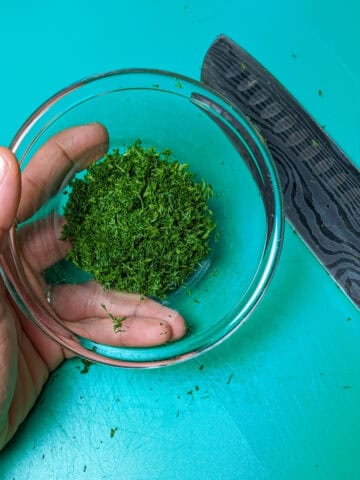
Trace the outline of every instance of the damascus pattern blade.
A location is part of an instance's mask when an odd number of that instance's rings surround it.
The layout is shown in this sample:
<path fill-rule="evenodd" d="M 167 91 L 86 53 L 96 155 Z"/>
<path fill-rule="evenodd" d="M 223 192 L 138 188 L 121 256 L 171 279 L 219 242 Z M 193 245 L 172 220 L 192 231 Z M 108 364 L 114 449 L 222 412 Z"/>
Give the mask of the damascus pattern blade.
<path fill-rule="evenodd" d="M 271 152 L 278 170 L 283 192 L 286 217 L 338 284 L 359 309 L 360 305 L 360 172 L 333 141 L 296 100 L 272 75 L 244 50 L 227 37 L 222 35 L 212 44 L 205 57 L 202 68 L 202 81 L 232 102 L 234 106 L 248 116 L 265 140 Z"/>

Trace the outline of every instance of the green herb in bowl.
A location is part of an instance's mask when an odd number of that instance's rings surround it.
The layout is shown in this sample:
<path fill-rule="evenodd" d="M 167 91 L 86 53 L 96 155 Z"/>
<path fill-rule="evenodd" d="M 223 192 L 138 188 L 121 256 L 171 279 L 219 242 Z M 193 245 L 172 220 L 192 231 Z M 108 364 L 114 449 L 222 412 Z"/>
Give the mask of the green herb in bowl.
<path fill-rule="evenodd" d="M 211 187 L 203 180 L 198 182 L 188 166 L 170 158 L 170 150 L 159 152 L 153 147 L 145 149 L 138 140 L 123 153 L 115 149 L 99 162 L 90 166 L 83 178 L 76 178 L 70 183 L 71 191 L 64 212 L 66 221 L 62 230 L 62 240 L 71 240 L 72 246 L 66 257 L 77 266 L 92 275 L 104 288 L 143 294 L 163 299 L 170 292 L 182 285 L 210 253 L 209 237 L 215 225 L 208 201 L 213 193 Z"/>

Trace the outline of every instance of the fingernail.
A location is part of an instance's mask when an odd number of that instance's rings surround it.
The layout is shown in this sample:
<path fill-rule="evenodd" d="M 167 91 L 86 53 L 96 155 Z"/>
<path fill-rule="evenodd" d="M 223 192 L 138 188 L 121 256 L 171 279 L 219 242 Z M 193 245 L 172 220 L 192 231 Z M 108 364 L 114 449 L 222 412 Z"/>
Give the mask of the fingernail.
<path fill-rule="evenodd" d="M 0 186 L 6 175 L 8 168 L 8 164 L 4 157 L 3 158 L 0 154 Z"/>

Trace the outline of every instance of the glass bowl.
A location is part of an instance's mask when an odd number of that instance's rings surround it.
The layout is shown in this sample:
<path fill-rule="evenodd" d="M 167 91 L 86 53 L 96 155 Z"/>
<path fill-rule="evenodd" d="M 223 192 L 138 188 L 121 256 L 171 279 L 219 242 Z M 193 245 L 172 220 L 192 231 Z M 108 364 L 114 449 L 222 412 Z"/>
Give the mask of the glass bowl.
<path fill-rule="evenodd" d="M 57 232 L 65 200 L 64 190 L 79 168 L 79 164 L 49 179 L 41 194 L 41 206 L 34 206 L 29 219 L 14 226 L 9 235 L 9 248 L 2 260 L 3 275 L 8 288 L 17 304 L 40 329 L 65 348 L 92 361 L 125 367 L 150 367 L 167 365 L 190 358 L 217 345 L 237 329 L 251 314 L 266 290 L 273 275 L 280 254 L 283 234 L 283 220 L 281 196 L 276 171 L 270 154 L 261 137 L 247 119 L 226 100 L 197 81 L 177 74 L 157 70 L 129 69 L 98 75 L 79 82 L 61 91 L 46 102 L 26 121 L 14 138 L 11 148 L 18 158 L 22 171 L 31 164 L 34 155 L 54 134 L 73 126 L 97 122 L 105 126 L 109 134 L 109 149 L 131 144 L 140 138 L 144 144 L 171 150 L 176 159 L 189 165 L 192 172 L 211 185 L 216 195 L 209 201 L 217 227 L 218 239 L 212 238 L 211 254 L 185 285 L 169 295 L 163 302 L 183 315 L 189 327 L 187 334 L 179 340 L 155 347 L 131 348 L 100 344 L 77 334 L 56 314 L 47 300 L 46 283 L 75 283 L 84 281 L 82 274 L 67 261 L 61 261 L 37 278 L 26 265 L 18 236 L 24 224 L 34 224 L 44 217 L 48 218 Z M 37 188 L 35 179 L 31 188 Z"/>

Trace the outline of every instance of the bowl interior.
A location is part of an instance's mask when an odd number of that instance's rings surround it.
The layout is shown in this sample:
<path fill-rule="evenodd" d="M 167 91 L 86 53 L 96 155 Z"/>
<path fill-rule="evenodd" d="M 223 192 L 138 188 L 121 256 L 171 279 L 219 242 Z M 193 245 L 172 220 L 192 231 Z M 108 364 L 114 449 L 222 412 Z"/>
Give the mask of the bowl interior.
<path fill-rule="evenodd" d="M 201 351 L 218 342 L 241 324 L 260 298 L 275 264 L 281 237 L 281 215 L 275 174 L 272 170 L 266 179 L 271 178 L 275 191 L 266 191 L 256 178 L 255 172 L 262 174 L 263 165 L 257 161 L 260 151 L 261 161 L 265 158 L 266 168 L 273 169 L 267 152 L 246 121 L 222 101 L 195 82 L 169 74 L 142 72 L 144 73 L 115 75 L 90 82 L 57 99 L 27 130 L 16 147 L 22 170 L 26 168 L 35 152 L 53 135 L 68 127 L 93 122 L 101 122 L 109 132 L 110 149 L 117 147 L 121 149 L 140 139 L 144 145 L 171 150 L 175 159 L 188 164 L 197 177 L 211 184 L 215 193 L 210 202 L 217 227 L 211 241 L 212 249 L 209 257 L 185 285 L 169 295 L 163 302 L 182 313 L 189 326 L 189 333 L 181 340 L 158 347 L 144 348 L 123 348 L 100 344 L 67 331 L 62 322 L 51 310 L 43 295 L 38 294 L 31 278 L 26 279 L 25 269 L 21 270 L 21 253 L 14 231 L 13 240 L 14 263 L 21 272 L 17 281 L 12 280 L 13 288 L 34 321 L 63 344 L 69 337 L 79 353 L 93 355 L 96 350 L 97 360 L 113 363 L 120 362 L 153 363 L 182 358 Z M 55 230 L 67 199 L 64 190 L 75 173 L 75 168 L 65 177 L 57 180 L 57 194 L 53 196 L 54 180 L 49 177 L 49 188 L 44 192 L 43 205 L 27 223 L 35 223 L 42 217 L 51 216 Z M 80 271 L 67 261 L 63 259 L 43 274 L 48 283 L 73 283 L 85 281 L 89 275 Z M 37 296 L 44 314 L 34 312 L 21 292 L 25 288 L 34 290 L 28 294 Z M 243 135 L 233 129 L 232 114 L 247 133 Z M 254 145 L 258 151 L 257 156 L 253 153 Z M 62 327 L 58 332 L 54 322 Z M 280 220 L 274 223 L 274 214 Z"/>

